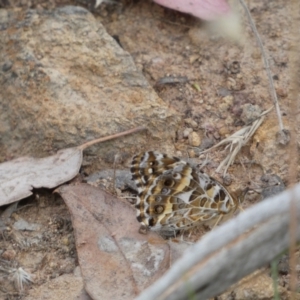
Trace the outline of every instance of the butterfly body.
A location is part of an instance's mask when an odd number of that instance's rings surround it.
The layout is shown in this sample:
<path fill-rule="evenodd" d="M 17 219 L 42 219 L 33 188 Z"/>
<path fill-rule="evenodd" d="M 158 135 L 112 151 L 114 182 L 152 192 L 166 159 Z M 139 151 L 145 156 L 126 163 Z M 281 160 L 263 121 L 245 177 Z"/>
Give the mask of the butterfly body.
<path fill-rule="evenodd" d="M 132 176 L 138 188 L 138 195 L 136 205 L 138 221 L 145 227 L 164 232 L 188 229 L 213 220 L 217 220 L 220 216 L 228 214 L 234 211 L 237 207 L 238 203 L 220 183 L 206 174 L 198 170 L 187 162 L 155 151 L 149 151 L 135 156 L 132 161 L 131 170 Z"/>

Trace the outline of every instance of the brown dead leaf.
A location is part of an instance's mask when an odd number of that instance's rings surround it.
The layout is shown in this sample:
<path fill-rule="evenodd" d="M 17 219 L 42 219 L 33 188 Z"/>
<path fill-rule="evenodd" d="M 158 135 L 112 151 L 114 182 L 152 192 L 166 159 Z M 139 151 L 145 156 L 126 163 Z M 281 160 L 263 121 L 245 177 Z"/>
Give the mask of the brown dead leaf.
<path fill-rule="evenodd" d="M 138 132 L 145 129 L 144 127 L 138 127 L 123 132 L 90 141 L 77 147 L 60 150 L 55 155 L 43 158 L 22 157 L 17 159 L 0 164 L 0 206 L 11 203 L 32 195 L 32 189 L 44 187 L 47 188 L 53 188 L 72 179 L 77 175 L 82 162 L 82 151 L 88 147 L 95 144 L 124 136 L 130 134 Z"/>
<path fill-rule="evenodd" d="M 31 195 L 33 188 L 39 188 L 43 187 L 48 188 L 53 188 L 71 179 L 77 175 L 82 162 L 82 150 L 78 148 L 69 148 L 57 152 L 55 155 L 43 158 L 22 157 L 17 159 L 0 164 L 0 206 L 14 202 Z"/>
<path fill-rule="evenodd" d="M 73 186 L 62 186 L 57 190 L 63 197 L 72 215 L 72 221 L 75 232 L 77 252 L 87 292 L 94 299 L 132 299 L 161 276 L 168 269 L 170 262 L 170 247 L 167 242 L 155 233 L 151 231 L 145 235 L 139 233 L 139 224 L 135 217 L 135 210 L 126 202 L 116 198 L 100 189 L 84 184 Z"/>

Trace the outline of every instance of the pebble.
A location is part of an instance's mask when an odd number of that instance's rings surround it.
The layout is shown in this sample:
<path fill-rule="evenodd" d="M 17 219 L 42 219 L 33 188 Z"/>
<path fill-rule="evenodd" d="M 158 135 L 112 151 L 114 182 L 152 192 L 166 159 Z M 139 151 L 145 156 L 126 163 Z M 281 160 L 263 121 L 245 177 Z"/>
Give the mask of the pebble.
<path fill-rule="evenodd" d="M 230 175 L 228 174 L 226 174 L 223 178 L 223 183 L 226 187 L 227 186 L 231 185 L 232 181 L 232 179 Z"/>
<path fill-rule="evenodd" d="M 176 150 L 175 156 L 178 157 L 182 157 L 182 152 L 178 150 L 177 152 Z"/>
<path fill-rule="evenodd" d="M 183 131 L 184 130 L 181 129 L 177 130 L 176 134 L 177 140 L 182 140 L 184 137 Z"/>
<path fill-rule="evenodd" d="M 12 260 L 16 257 L 16 251 L 12 249 L 7 249 L 9 250 L 4 251 L 1 256 L 2 259 L 3 257 L 3 259 L 11 261 Z"/>
<path fill-rule="evenodd" d="M 191 128 L 185 128 L 183 132 L 183 136 L 184 138 L 188 138 L 189 136 L 193 131 L 193 129 Z"/>
<path fill-rule="evenodd" d="M 234 105 L 233 104 L 234 97 L 232 95 L 228 95 L 224 97 L 222 98 L 224 99 L 222 99 L 224 103 L 225 103 L 230 106 Z"/>
<path fill-rule="evenodd" d="M 260 116 L 262 112 L 261 108 L 257 105 L 253 105 L 249 103 L 245 103 L 247 104 L 243 105 L 243 111 L 241 116 L 241 120 L 246 124 L 250 124 L 252 122 Z"/>
<path fill-rule="evenodd" d="M 227 136 L 230 132 L 228 127 L 226 126 L 222 126 L 224 127 L 219 128 L 219 134 L 222 138 L 223 137 Z"/>
<path fill-rule="evenodd" d="M 210 148 L 213 146 L 215 142 L 214 139 L 206 137 L 202 140 L 201 145 L 201 147 L 199 147 L 203 150 Z"/>
<path fill-rule="evenodd" d="M 190 149 L 188 150 L 189 158 L 195 158 L 196 156 L 196 154 L 194 150 L 192 149 Z"/>
<path fill-rule="evenodd" d="M 198 127 L 198 123 L 194 120 L 190 118 L 188 118 L 184 119 L 184 120 L 186 124 L 191 126 L 193 128 L 197 128 Z"/>
<path fill-rule="evenodd" d="M 191 132 L 188 137 L 189 143 L 190 145 L 194 147 L 198 147 L 201 143 L 201 139 L 199 135 L 195 132 Z"/>

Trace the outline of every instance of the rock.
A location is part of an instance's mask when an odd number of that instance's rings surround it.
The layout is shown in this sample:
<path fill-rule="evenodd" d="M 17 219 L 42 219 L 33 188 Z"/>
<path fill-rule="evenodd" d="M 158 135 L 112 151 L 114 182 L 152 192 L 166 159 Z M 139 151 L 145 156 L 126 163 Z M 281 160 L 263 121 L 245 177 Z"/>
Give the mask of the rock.
<path fill-rule="evenodd" d="M 190 145 L 194 147 L 198 147 L 201 143 L 201 139 L 199 135 L 195 132 L 191 132 L 188 137 L 189 143 Z"/>
<path fill-rule="evenodd" d="M 263 188 L 261 193 L 262 197 L 262 199 L 266 199 L 266 198 L 274 196 L 280 193 L 286 189 L 285 185 L 281 178 L 277 175 L 263 175 L 261 179 L 263 182 L 265 186 Z"/>
<path fill-rule="evenodd" d="M 30 223 L 23 219 L 19 219 L 18 221 L 13 224 L 14 229 L 16 230 L 20 230 L 33 231 L 41 229 L 41 225 L 34 223 Z"/>
<path fill-rule="evenodd" d="M 144 148 L 149 149 L 161 141 L 161 152 L 168 152 L 167 145 L 172 145 L 171 140 L 179 124 L 180 116 L 160 99 L 135 65 L 130 55 L 122 49 L 112 37 L 108 35 L 103 26 L 84 8 L 69 6 L 49 11 L 29 10 L 25 13 L 18 9 L 0 10 L 0 42 L 1 46 L 0 57 L 0 162 L 11 156 L 17 157 L 25 155 L 44 156 L 63 148 L 80 145 L 86 141 L 120 132 L 134 127 L 143 125 L 149 129 L 149 135 L 144 132 L 96 145 L 86 151 L 84 156 L 91 156 L 90 163 L 94 168 L 99 168 L 102 158 L 111 152 L 126 152 L 130 156 Z"/>
<path fill-rule="evenodd" d="M 182 140 L 184 138 L 183 131 L 184 133 L 183 129 L 178 129 L 176 133 L 176 136 L 177 140 Z"/>
<path fill-rule="evenodd" d="M 185 128 L 183 132 L 183 136 L 184 138 L 188 138 L 188 137 L 190 134 L 191 132 L 192 134 L 193 130 L 192 128 Z"/>
<path fill-rule="evenodd" d="M 234 98 L 232 95 L 228 95 L 222 99 L 224 103 L 225 103 L 229 106 L 233 106 L 233 102 Z"/>
<path fill-rule="evenodd" d="M 202 151 L 206 149 L 210 148 L 215 144 L 215 140 L 211 138 L 206 137 L 201 141 L 201 145 L 200 148 Z"/>
<path fill-rule="evenodd" d="M 188 149 L 189 158 L 195 158 L 196 157 L 196 153 L 195 153 L 194 149 Z"/>
<path fill-rule="evenodd" d="M 257 105 L 253 105 L 249 103 L 247 103 L 243 105 L 243 111 L 241 115 L 241 120 L 247 125 L 254 121 L 255 120 L 260 116 L 262 112 L 261 108 Z"/>
<path fill-rule="evenodd" d="M 225 137 L 230 134 L 230 131 L 228 127 L 226 126 L 224 126 L 220 128 L 219 129 L 218 131 L 220 136 L 224 138 Z"/>
<path fill-rule="evenodd" d="M 232 181 L 232 179 L 231 175 L 227 173 L 227 175 L 226 173 L 224 177 L 223 175 L 223 183 L 226 187 L 227 186 L 231 185 Z"/>
<path fill-rule="evenodd" d="M 4 251 L 1 256 L 1 259 L 7 260 L 11 261 L 15 259 L 16 255 L 16 251 L 12 249 L 8 249 Z"/>
<path fill-rule="evenodd" d="M 198 127 L 198 123 L 192 119 L 191 118 L 188 118 L 184 119 L 184 120 L 186 124 L 191 126 L 191 127 L 195 129 L 196 128 Z"/>

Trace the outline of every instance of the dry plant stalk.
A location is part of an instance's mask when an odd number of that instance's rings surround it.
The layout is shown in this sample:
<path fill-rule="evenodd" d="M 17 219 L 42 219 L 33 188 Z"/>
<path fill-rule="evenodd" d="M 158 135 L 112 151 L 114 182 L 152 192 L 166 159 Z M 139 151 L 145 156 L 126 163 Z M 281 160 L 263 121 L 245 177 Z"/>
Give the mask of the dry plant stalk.
<path fill-rule="evenodd" d="M 268 58 L 261 39 L 256 27 L 255 23 L 247 6 L 244 0 L 239 0 L 245 11 L 247 15 L 249 22 L 257 41 L 261 51 L 265 68 L 266 70 L 269 82 L 269 86 L 271 95 L 276 111 L 279 125 L 280 131 L 284 131 L 283 121 L 282 123 L 281 113 L 275 88 L 274 85 L 273 79 L 270 68 L 269 62 L 269 58 Z"/>
<path fill-rule="evenodd" d="M 263 122 L 265 114 L 269 112 L 272 108 L 268 110 L 262 113 L 260 117 L 250 125 L 243 128 L 231 135 L 212 147 L 200 153 L 205 153 L 213 149 L 223 145 L 228 145 L 224 148 L 227 149 L 229 148 L 229 153 L 225 159 L 221 162 L 216 171 L 219 172 L 223 167 L 224 169 L 223 177 L 226 173 L 229 167 L 234 161 L 236 156 L 240 151 L 243 146 L 247 144 L 250 139 L 261 124 Z"/>
<path fill-rule="evenodd" d="M 217 169 L 218 173 L 223 167 L 224 169 L 223 177 L 225 176 L 229 166 L 232 164 L 235 159 L 236 155 L 240 152 L 241 148 L 247 143 L 258 128 L 262 123 L 264 119 L 264 115 L 271 111 L 273 107 L 263 112 L 260 118 L 253 122 L 252 126 L 247 126 L 241 129 L 237 132 L 232 135 L 211 148 L 207 150 L 202 152 L 203 153 L 207 152 L 214 148 L 218 147 L 225 144 L 229 144 L 227 148 L 230 146 L 230 152 L 224 160 L 222 161 Z M 269 82 L 269 86 L 272 99 L 276 110 L 280 131 L 281 133 L 285 135 L 284 127 L 282 122 L 281 113 L 276 92 L 274 85 L 273 78 L 271 72 L 268 58 L 261 39 L 254 22 L 252 18 L 249 10 L 244 0 L 239 0 L 241 4 L 245 10 L 251 27 L 253 31 L 261 51 L 264 64 L 267 75 Z"/>
<path fill-rule="evenodd" d="M 139 131 L 146 130 L 146 128 L 142 126 L 138 127 L 136 127 L 132 129 L 122 132 L 112 135 L 104 137 L 87 142 L 77 147 L 80 148 L 78 149 L 84 150 L 88 147 L 93 145 L 99 143 L 117 138 L 127 135 L 139 132 Z"/>
<path fill-rule="evenodd" d="M 300 93 L 299 82 L 300 71 L 299 56 L 300 45 L 299 44 L 299 31 L 298 33 L 299 22 L 297 22 L 298 16 L 300 9 L 299 1 L 294 0 L 291 4 L 291 11 L 293 23 L 291 30 L 291 33 L 295 44 L 290 51 L 291 81 L 289 91 L 289 108 L 290 121 L 294 123 L 290 125 L 290 132 L 291 136 L 288 150 L 289 154 L 289 186 L 293 186 L 297 181 L 298 152 L 297 145 L 297 124 L 299 124 L 299 119 L 298 114 L 300 105 L 299 104 L 299 97 Z M 294 193 L 290 208 L 290 225 L 289 230 L 290 236 L 289 255 L 290 281 L 291 299 L 296 299 L 297 285 L 297 273 L 296 269 L 297 261 L 296 255 L 297 239 L 297 224 L 299 221 L 299 213 L 297 216 L 296 204 L 297 206 L 297 197 Z"/>

